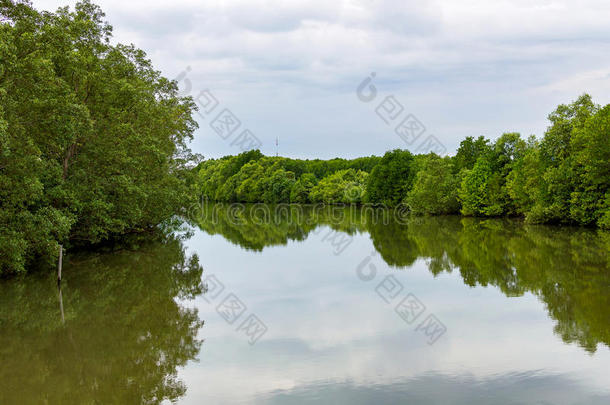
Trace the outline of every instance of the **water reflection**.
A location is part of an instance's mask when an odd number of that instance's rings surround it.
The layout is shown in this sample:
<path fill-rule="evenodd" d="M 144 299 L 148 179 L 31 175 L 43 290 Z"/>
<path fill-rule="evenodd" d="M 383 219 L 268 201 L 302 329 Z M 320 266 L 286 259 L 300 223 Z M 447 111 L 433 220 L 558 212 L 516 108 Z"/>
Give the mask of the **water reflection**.
<path fill-rule="evenodd" d="M 526 226 L 517 221 L 446 217 L 394 219 L 382 211 L 334 207 L 250 211 L 218 206 L 214 217 L 200 218 L 192 239 L 183 241 L 173 238 L 107 254 L 72 255 L 64 268 L 63 288 L 58 292 L 53 273 L 0 282 L 0 403 L 159 403 L 168 400 L 186 404 L 215 403 L 412 403 L 499 404 L 530 403 L 609 403 L 610 285 L 609 233 L 581 229 Z M 376 293 L 375 286 L 387 275 L 395 276 L 405 287 L 404 293 L 413 292 L 448 326 L 448 333 L 431 346 Z M 270 328 L 254 346 L 236 329 L 241 320 L 230 325 L 219 315 L 216 302 L 202 292 L 202 269 L 194 252 L 205 259 L 206 275 L 215 274 L 226 288 L 224 294 L 235 293 Z M 354 239 L 348 250 L 337 255 L 324 237 L 329 227 Z M 377 279 L 367 282 L 358 277 L 356 269 L 372 251 L 377 252 L 365 265 L 378 269 Z"/>
<path fill-rule="evenodd" d="M 587 398 L 587 405 L 607 405 L 608 395 L 591 396 L 571 380 L 562 376 L 541 374 L 534 372 L 511 373 L 478 380 L 475 376 L 452 376 L 430 373 L 413 379 L 385 384 L 362 385 L 352 381 L 342 382 L 324 382 L 296 387 L 289 390 L 277 390 L 268 394 L 259 396 L 253 403 L 270 405 L 275 404 L 349 404 L 353 405 L 411 403 L 424 405 L 433 404 L 470 405 L 485 405 L 494 404 L 501 405 L 526 404 L 530 403 L 562 405 L 585 403 L 582 398 Z"/>
<path fill-rule="evenodd" d="M 594 353 L 598 344 L 610 345 L 610 247 L 610 233 L 596 230 L 525 225 L 517 220 L 464 218 L 454 216 L 398 218 L 391 212 L 353 207 L 319 207 L 287 206 L 261 210 L 255 206 L 209 205 L 196 224 L 208 234 L 220 234 L 228 240 L 246 249 L 261 251 L 265 246 L 284 245 L 293 240 L 302 241 L 319 226 L 327 225 L 335 230 L 351 234 L 368 232 L 375 248 L 387 264 L 399 268 L 407 268 L 419 259 L 424 259 L 431 274 L 458 271 L 464 283 L 470 286 L 496 286 L 508 297 L 521 296 L 525 293 L 531 293 L 539 297 L 546 305 L 549 314 L 556 322 L 555 331 L 566 343 L 576 343 L 589 352 Z"/>
<path fill-rule="evenodd" d="M 202 323 L 197 310 L 180 305 L 179 300 L 193 298 L 202 293 L 201 277 L 202 269 L 196 256 L 188 256 L 179 239 L 170 238 L 163 241 L 147 243 L 138 249 L 98 255 L 74 256 L 64 264 L 64 278 L 59 293 L 53 275 L 36 274 L 0 283 L 0 404 L 33 403 L 81 404 L 86 403 L 159 403 L 166 399 L 174 401 L 184 395 L 187 387 L 177 376 L 177 368 L 197 356 L 202 342 L 196 338 Z"/>

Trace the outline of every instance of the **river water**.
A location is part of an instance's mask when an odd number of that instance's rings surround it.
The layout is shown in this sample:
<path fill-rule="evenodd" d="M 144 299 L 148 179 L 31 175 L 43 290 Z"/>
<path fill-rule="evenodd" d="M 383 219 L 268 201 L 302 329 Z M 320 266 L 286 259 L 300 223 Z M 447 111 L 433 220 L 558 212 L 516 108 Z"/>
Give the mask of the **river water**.
<path fill-rule="evenodd" d="M 140 241 L 118 250 L 66 254 L 62 287 L 58 291 L 53 274 L 38 273 L 0 282 L 0 404 L 34 403 L 63 404 L 101 403 L 268 404 L 328 403 L 339 404 L 606 404 L 610 403 L 610 233 L 595 230 L 526 225 L 517 220 L 448 217 L 412 218 L 344 208 L 337 211 L 302 208 L 286 211 L 247 206 L 207 208 L 179 231 L 155 241 Z"/>

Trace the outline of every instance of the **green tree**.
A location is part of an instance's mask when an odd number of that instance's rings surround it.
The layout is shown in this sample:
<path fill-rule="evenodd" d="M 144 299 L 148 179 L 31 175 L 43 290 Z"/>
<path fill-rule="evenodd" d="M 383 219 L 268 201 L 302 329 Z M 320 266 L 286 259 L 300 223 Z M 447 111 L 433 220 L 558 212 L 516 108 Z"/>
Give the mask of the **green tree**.
<path fill-rule="evenodd" d="M 457 176 L 453 172 L 453 165 L 449 158 L 441 158 L 431 153 L 423 163 L 421 168 L 418 172 L 413 187 L 407 196 L 406 201 L 411 211 L 417 214 L 434 214 L 432 215 L 458 213 L 460 208 L 457 198 L 457 191 L 459 184 Z"/>
<path fill-rule="evenodd" d="M 542 176 L 542 168 L 540 160 L 538 144 L 535 139 L 531 139 L 528 147 L 523 156 L 514 162 L 512 169 L 507 177 L 506 186 L 508 194 L 511 199 L 517 214 L 524 215 L 528 213 L 535 203 L 537 194 L 540 186 L 540 180 Z"/>
<path fill-rule="evenodd" d="M 564 223 L 571 222 L 570 207 L 571 195 L 576 186 L 576 175 L 574 171 L 574 166 L 571 141 L 574 131 L 580 130 L 584 127 L 587 120 L 598 111 L 599 107 L 593 103 L 590 96 L 585 94 L 569 105 L 559 105 L 555 111 L 549 115 L 550 124 L 540 144 L 540 158 L 543 171 L 535 203 L 526 218 L 531 222 L 559 222 Z"/>
<path fill-rule="evenodd" d="M 236 191 L 237 199 L 244 202 L 258 202 L 262 196 L 263 190 L 262 178 L 263 178 L 265 170 L 263 166 L 257 161 L 250 161 L 242 167 L 237 175 L 239 179 Z"/>
<path fill-rule="evenodd" d="M 459 172 L 464 169 L 472 169 L 479 158 L 483 156 L 487 156 L 492 150 L 491 146 L 489 145 L 489 141 L 482 136 L 479 136 L 476 140 L 472 137 L 467 137 L 461 142 L 454 158 L 454 168 L 455 172 Z"/>
<path fill-rule="evenodd" d="M 471 170 L 462 169 L 462 180 L 459 192 L 459 197 L 462 204 L 462 213 L 466 215 L 485 216 L 497 216 L 505 214 L 513 214 L 515 209 L 509 195 L 509 189 L 506 183 L 509 175 L 515 163 L 523 159 L 527 146 L 518 133 L 504 133 L 494 143 L 486 153 L 480 156 Z"/>
<path fill-rule="evenodd" d="M 416 171 L 414 167 L 414 157 L 409 151 L 397 149 L 386 153 L 377 165 L 373 169 L 368 178 L 365 199 L 368 202 L 385 204 L 389 206 L 394 206 L 399 204 L 405 197 L 411 188 L 415 178 Z"/>
<path fill-rule="evenodd" d="M 482 157 L 477 160 L 472 170 L 465 170 L 458 194 L 462 207 L 461 211 L 463 215 L 472 216 L 497 216 L 503 214 L 503 209 L 502 202 L 498 198 L 501 191 L 500 173 L 494 173 L 492 166 L 488 158 Z"/>
<path fill-rule="evenodd" d="M 295 203 L 301 203 L 305 204 L 311 202 L 309 195 L 312 189 L 317 183 L 317 179 L 313 173 L 303 173 L 298 181 L 297 180 L 292 188 L 290 198 L 290 202 Z"/>
<path fill-rule="evenodd" d="M 39 13 L 26 2 L 3 1 L 0 6 L 0 50 L 2 62 L 0 74 L 0 96 L 2 103 L 0 114 L 0 170 L 2 186 L 0 209 L 1 273 L 22 271 L 37 258 L 53 261 L 58 251 L 58 243 L 70 246 L 96 243 L 128 233 L 149 231 L 179 212 L 189 199 L 189 170 L 196 161 L 186 145 L 197 125 L 192 116 L 195 106 L 191 99 L 178 97 L 177 84 L 162 77 L 153 67 L 144 52 L 132 46 L 110 45 L 112 29 L 99 8 L 88 1 L 78 2 L 74 11 L 62 7 L 55 13 Z"/>
<path fill-rule="evenodd" d="M 268 169 L 266 176 L 262 182 L 262 186 L 263 192 L 262 197 L 262 201 L 268 203 L 286 203 L 290 202 L 290 198 L 292 187 L 295 182 L 295 178 L 294 173 L 290 172 L 278 167 L 278 165 L 275 165 Z"/>
<path fill-rule="evenodd" d="M 367 173 L 360 171 L 356 171 L 353 169 L 340 170 L 324 178 L 315 186 L 311 189 L 310 196 L 311 201 L 315 202 L 334 203 L 361 203 L 367 177 Z"/>
<path fill-rule="evenodd" d="M 580 224 L 588 225 L 596 223 L 604 227 L 610 227 L 610 109 L 610 105 L 607 105 L 585 121 L 583 126 L 574 130 L 571 139 L 571 145 L 573 156 L 572 160 L 574 180 L 574 190 L 571 194 L 570 203 L 570 214 L 572 219 Z"/>

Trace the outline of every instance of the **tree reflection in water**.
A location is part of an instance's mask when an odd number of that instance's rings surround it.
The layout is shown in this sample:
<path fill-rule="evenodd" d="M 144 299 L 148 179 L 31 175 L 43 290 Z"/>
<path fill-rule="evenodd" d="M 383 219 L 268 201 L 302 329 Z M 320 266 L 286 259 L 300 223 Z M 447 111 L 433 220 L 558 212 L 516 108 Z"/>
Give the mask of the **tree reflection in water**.
<path fill-rule="evenodd" d="M 368 232 L 375 248 L 387 264 L 402 269 L 408 268 L 418 259 L 424 259 L 430 272 L 435 275 L 445 272 L 459 271 L 464 284 L 471 286 L 495 286 L 507 296 L 520 296 L 527 292 L 534 294 L 545 303 L 549 314 L 556 322 L 555 331 L 567 343 L 576 343 L 592 354 L 599 343 L 610 345 L 610 232 L 580 228 L 525 225 L 519 220 L 466 218 L 454 216 L 436 217 L 402 217 L 397 220 L 391 211 L 350 206 L 338 207 L 285 206 L 262 209 L 251 206 L 208 205 L 197 222 L 200 228 L 210 234 L 218 234 L 246 249 L 261 250 L 266 246 L 287 244 L 289 240 L 303 240 L 319 226 L 329 226 L 334 230 L 349 233 Z"/>
<path fill-rule="evenodd" d="M 154 243 L 150 242 L 135 250 L 124 250 L 110 254 L 74 255 L 64 266 L 64 276 L 59 296 L 53 274 L 36 274 L 0 283 L 0 403 L 60 403 L 64 404 L 103 403 L 159 403 L 166 399 L 174 401 L 185 394 L 186 387 L 177 377 L 177 368 L 196 358 L 202 342 L 196 338 L 202 323 L 196 310 L 182 306 L 178 300 L 193 298 L 202 293 L 201 270 L 197 256 L 188 256 L 179 238 L 171 237 Z"/>

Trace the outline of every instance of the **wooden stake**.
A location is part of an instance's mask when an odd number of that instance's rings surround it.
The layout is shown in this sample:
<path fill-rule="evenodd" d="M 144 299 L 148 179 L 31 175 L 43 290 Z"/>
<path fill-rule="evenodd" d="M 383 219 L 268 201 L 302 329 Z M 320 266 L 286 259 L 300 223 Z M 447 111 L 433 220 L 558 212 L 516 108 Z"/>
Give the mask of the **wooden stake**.
<path fill-rule="evenodd" d="M 59 247 L 59 248 L 58 271 L 58 286 L 61 282 L 62 265 L 63 253 L 63 248 L 61 244 Z"/>

